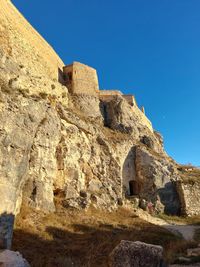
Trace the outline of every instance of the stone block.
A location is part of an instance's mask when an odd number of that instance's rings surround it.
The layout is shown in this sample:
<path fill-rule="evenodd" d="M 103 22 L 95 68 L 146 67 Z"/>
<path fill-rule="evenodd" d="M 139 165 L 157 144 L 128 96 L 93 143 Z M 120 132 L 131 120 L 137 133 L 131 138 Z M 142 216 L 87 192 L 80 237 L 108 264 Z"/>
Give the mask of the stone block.
<path fill-rule="evenodd" d="M 160 246 L 149 244 L 144 243 L 138 241 L 134 242 L 122 240 L 118 246 L 114 249 L 110 255 L 109 262 L 109 266 L 112 267 L 157 267 L 164 266 L 163 263 L 162 256 L 163 258 L 163 248 Z"/>

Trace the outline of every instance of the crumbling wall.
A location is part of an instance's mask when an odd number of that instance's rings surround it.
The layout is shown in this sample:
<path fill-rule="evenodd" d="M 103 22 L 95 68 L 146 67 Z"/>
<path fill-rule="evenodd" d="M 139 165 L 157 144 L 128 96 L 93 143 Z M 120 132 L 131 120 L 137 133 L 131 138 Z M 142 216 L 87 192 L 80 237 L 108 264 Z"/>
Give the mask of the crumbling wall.
<path fill-rule="evenodd" d="M 132 95 L 123 95 L 123 97 L 128 103 L 129 104 L 132 106 L 137 106 L 137 104 L 134 96 Z"/>
<path fill-rule="evenodd" d="M 109 102 L 113 100 L 116 96 L 122 96 L 122 92 L 118 90 L 100 90 L 99 93 L 99 99 L 103 102 Z"/>
<path fill-rule="evenodd" d="M 121 96 L 127 101 L 129 105 L 133 106 L 137 106 L 137 104 L 134 96 L 132 95 L 126 95 L 122 94 L 122 92 L 118 90 L 100 90 L 99 93 L 99 97 L 101 101 L 107 102 L 111 101 L 117 96 Z"/>
<path fill-rule="evenodd" d="M 181 214 L 189 216 L 192 216 L 200 214 L 200 182 L 196 182 L 188 181 L 189 182 L 177 181 L 176 184 L 177 191 L 179 195 L 179 197 L 181 204 Z"/>

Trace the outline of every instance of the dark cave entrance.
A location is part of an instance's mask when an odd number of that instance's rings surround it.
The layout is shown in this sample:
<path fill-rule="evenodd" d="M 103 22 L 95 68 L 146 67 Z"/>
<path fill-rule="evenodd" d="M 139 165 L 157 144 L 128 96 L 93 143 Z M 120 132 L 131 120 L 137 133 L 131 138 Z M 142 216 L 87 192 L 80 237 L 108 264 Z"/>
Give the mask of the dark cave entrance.
<path fill-rule="evenodd" d="M 130 181 L 129 182 L 129 194 L 130 196 L 139 195 L 140 187 L 139 189 L 139 184 L 136 180 L 132 180 Z"/>

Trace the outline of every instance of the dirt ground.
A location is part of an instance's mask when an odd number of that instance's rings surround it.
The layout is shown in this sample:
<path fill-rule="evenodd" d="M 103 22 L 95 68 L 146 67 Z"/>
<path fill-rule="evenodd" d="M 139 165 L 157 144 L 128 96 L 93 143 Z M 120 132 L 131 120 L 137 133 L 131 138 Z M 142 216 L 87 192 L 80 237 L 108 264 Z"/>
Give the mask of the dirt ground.
<path fill-rule="evenodd" d="M 154 219 L 150 222 L 140 218 L 138 214 L 128 209 L 121 209 L 109 213 L 92 209 L 85 211 L 72 211 L 61 209 L 55 213 L 50 214 L 46 214 L 30 208 L 23 207 L 20 214 L 16 218 L 13 242 L 13 249 L 19 251 L 28 260 L 32 267 L 67 267 L 74 266 L 78 267 L 82 266 L 87 267 L 104 267 L 108 266 L 108 261 L 109 255 L 114 248 L 121 240 L 140 241 L 160 245 L 164 247 L 165 253 L 164 257 L 168 262 L 172 262 L 174 258 L 179 253 L 189 247 L 194 246 L 193 241 L 186 241 L 180 235 L 176 235 L 163 227 L 155 224 Z M 162 224 L 164 220 L 155 218 Z M 148 213 L 146 216 L 150 218 Z"/>

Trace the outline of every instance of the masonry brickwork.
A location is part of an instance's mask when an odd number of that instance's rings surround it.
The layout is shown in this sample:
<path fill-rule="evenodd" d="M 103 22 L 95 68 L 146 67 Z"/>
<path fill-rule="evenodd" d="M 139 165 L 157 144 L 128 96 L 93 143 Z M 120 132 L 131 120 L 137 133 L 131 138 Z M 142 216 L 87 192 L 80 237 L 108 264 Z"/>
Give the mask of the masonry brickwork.
<path fill-rule="evenodd" d="M 117 96 L 121 96 L 123 95 L 121 91 L 117 90 L 100 90 L 99 93 L 99 99 L 104 102 L 108 102 L 113 100 L 113 98 Z"/>
<path fill-rule="evenodd" d="M 95 69 L 84 64 L 78 62 L 74 62 L 70 65 L 68 65 L 63 68 L 63 72 L 66 85 L 67 86 L 70 93 L 75 94 L 80 94 L 97 95 L 98 90 L 99 92 L 99 87 L 97 74 Z"/>
<path fill-rule="evenodd" d="M 64 77 L 65 83 L 68 88 L 68 89 L 71 94 L 84 95 L 82 94 L 88 95 L 92 95 L 98 97 L 101 101 L 106 102 L 112 101 L 116 96 L 121 96 L 132 106 L 137 106 L 137 104 L 134 96 L 132 95 L 124 95 L 121 91 L 117 90 L 99 90 L 98 78 L 96 70 L 84 64 L 77 62 L 73 62 L 73 63 L 64 67 L 63 70 Z"/>
<path fill-rule="evenodd" d="M 137 106 L 137 104 L 134 96 L 132 95 L 123 95 L 123 98 L 132 106 Z"/>

